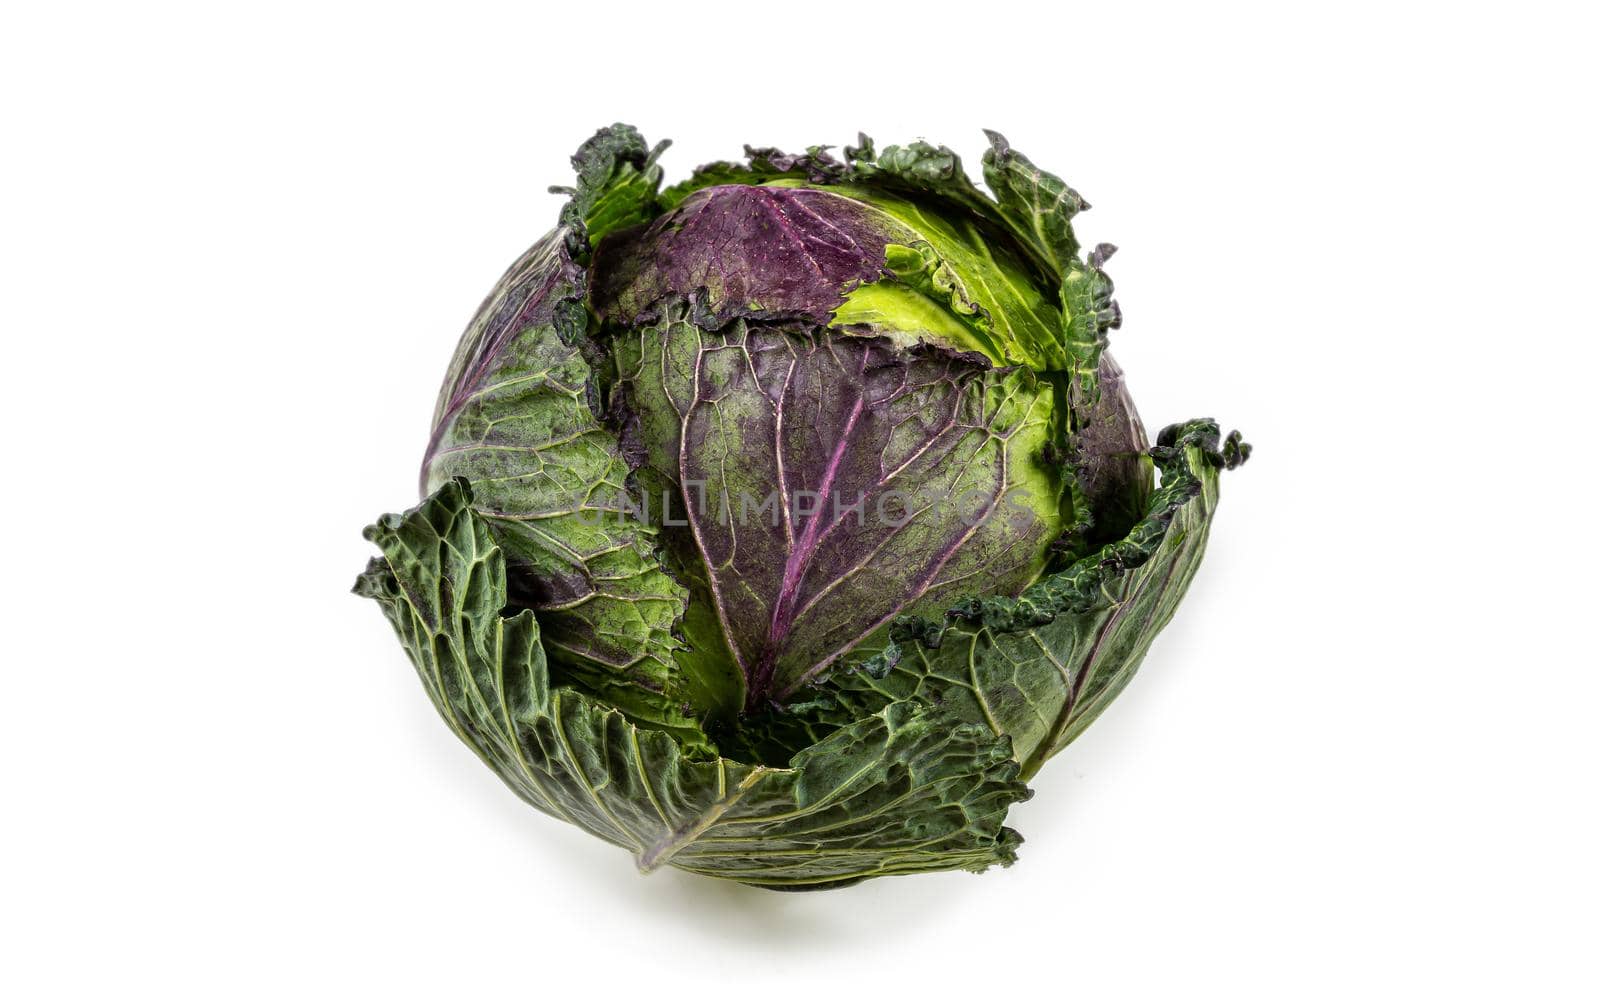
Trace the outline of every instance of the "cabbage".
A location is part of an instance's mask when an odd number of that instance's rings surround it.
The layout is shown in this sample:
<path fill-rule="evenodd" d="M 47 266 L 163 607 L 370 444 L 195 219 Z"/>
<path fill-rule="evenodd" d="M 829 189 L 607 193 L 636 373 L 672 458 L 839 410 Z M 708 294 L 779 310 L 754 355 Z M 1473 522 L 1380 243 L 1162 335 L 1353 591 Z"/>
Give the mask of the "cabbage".
<path fill-rule="evenodd" d="M 839 160 L 820 147 L 801 155 L 747 148 L 745 163 L 716 162 L 664 191 L 657 156 L 633 128 L 617 124 L 582 145 L 559 225 L 509 268 L 466 329 L 446 374 L 423 462 L 421 505 L 366 529 L 379 551 L 355 589 L 382 606 L 445 722 L 524 800 L 632 852 L 643 871 L 662 866 L 786 890 L 839 886 L 875 876 L 1011 864 L 1021 838 L 1002 823 L 1041 764 L 1079 734 L 1123 688 L 1183 595 L 1204 550 L 1221 470 L 1243 462 L 1250 447 L 1205 419 L 1167 427 L 1151 447 L 1105 339 L 1122 318 L 1103 267 L 1112 246 L 1082 252 L 1070 222 L 1088 204 L 991 132 L 979 191 L 950 150 L 921 143 L 878 150 L 864 137 Z"/>

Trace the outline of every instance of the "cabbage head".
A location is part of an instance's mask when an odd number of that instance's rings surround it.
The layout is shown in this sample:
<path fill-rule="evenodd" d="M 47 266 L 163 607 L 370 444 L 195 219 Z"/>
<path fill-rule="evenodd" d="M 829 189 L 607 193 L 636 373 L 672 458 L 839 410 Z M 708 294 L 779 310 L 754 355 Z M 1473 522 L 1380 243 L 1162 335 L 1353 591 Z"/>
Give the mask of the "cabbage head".
<path fill-rule="evenodd" d="M 800 155 L 747 147 L 744 163 L 715 162 L 663 189 L 656 148 L 621 124 L 600 131 L 573 156 L 577 177 L 555 227 L 508 269 L 465 330 L 443 381 L 421 470 L 422 503 L 366 529 L 379 551 L 355 588 L 381 605 L 444 721 L 524 801 L 631 852 L 642 871 L 664 866 L 786 891 L 838 886 L 871 877 L 1012 864 L 1021 837 L 1002 823 L 1043 763 L 1076 737 L 1124 687 L 1186 590 L 1203 553 L 1220 473 L 1247 458 L 1249 446 L 1203 419 L 1166 427 L 1151 446 L 1105 339 L 1121 318 L 1104 265 L 1113 247 L 1080 248 L 1071 224 L 1084 199 L 991 133 L 978 189 L 951 150 L 922 143 L 878 149 L 865 137 L 836 157 L 820 146 Z"/>

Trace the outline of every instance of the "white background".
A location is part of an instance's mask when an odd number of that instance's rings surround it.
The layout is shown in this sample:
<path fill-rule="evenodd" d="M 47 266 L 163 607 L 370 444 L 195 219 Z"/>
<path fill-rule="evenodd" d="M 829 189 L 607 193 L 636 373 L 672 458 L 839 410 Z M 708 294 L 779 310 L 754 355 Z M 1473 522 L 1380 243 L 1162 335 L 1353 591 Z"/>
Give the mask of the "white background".
<path fill-rule="evenodd" d="M 1596 188 L 1594 28 L 1552 6 L 1121 7 L 788 5 L 276 5 L 37 5 L 0 23 L 4 480 L 2 984 L 8 1003 L 515 1003 L 560 1002 L 1595 1003 L 1597 918 L 1594 401 Z M 1122 701 L 1043 773 L 1011 821 L 1029 840 L 1010 871 L 886 880 L 827 895 L 775 895 L 665 872 L 640 879 L 627 856 L 521 806 L 437 720 L 379 612 L 346 592 L 370 551 L 358 531 L 380 512 L 409 506 L 435 389 L 460 328 L 505 265 L 554 221 L 569 154 L 595 127 L 620 119 L 674 140 L 668 175 L 758 145 L 932 138 L 976 160 L 988 125 L 1093 201 L 1079 233 L 1122 246 L 1111 268 L 1128 321 L 1113 343 L 1150 426 L 1203 414 L 1245 429 L 1257 457 L 1226 480 L 1210 553 L 1188 599 Z"/>

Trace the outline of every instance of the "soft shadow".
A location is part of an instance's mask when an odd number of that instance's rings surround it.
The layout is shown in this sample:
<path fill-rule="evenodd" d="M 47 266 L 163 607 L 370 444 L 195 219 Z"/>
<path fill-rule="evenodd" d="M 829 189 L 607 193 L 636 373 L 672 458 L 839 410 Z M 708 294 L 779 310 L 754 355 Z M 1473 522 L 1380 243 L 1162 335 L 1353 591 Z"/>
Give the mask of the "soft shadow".
<path fill-rule="evenodd" d="M 680 928 L 690 927 L 714 942 L 770 946 L 776 941 L 802 949 L 819 950 L 843 946 L 860 946 L 875 935 L 893 933 L 901 937 L 931 925 L 955 912 L 981 880 L 965 872 L 871 879 L 849 888 L 809 892 L 779 892 L 754 888 L 666 868 L 645 878 L 633 877 L 626 898 L 670 919 Z"/>

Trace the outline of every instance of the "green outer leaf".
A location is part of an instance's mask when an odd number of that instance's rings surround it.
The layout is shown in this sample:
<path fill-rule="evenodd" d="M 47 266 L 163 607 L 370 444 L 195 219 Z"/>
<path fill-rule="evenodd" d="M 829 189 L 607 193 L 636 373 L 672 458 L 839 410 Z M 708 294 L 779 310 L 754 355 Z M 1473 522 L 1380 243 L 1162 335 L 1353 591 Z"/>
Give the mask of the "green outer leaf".
<path fill-rule="evenodd" d="M 656 555 L 658 529 L 638 519 L 627 499 L 629 472 L 615 434 L 603 427 L 587 403 L 591 372 L 577 347 L 566 345 L 553 325 L 525 330 L 501 351 L 495 367 L 451 413 L 429 458 L 425 490 L 432 492 L 455 478 L 467 477 L 478 487 L 476 508 L 494 530 L 522 584 L 535 585 L 539 595 L 521 601 L 538 611 L 546 643 L 564 675 L 583 683 L 590 692 L 644 722 L 672 728 L 689 740 L 700 734 L 697 719 L 683 708 L 706 711 L 720 704 L 675 669 L 674 654 L 683 647 L 673 631 L 688 601 L 686 590 L 662 569 Z"/>
<path fill-rule="evenodd" d="M 650 149 L 635 127 L 620 123 L 599 130 L 570 158 L 578 179 L 575 187 L 553 186 L 550 191 L 572 195 L 559 220 L 570 236 L 570 247 L 575 257 L 581 259 L 588 248 L 613 231 L 647 222 L 662 212 L 656 196 L 662 173 L 656 162 L 671 141 L 663 141 Z"/>
<path fill-rule="evenodd" d="M 1153 453 L 1164 477 L 1144 519 L 1125 537 L 1033 586 L 1019 598 L 983 597 L 956 607 L 943 622 L 903 620 L 891 635 L 892 645 L 839 671 L 798 698 L 784 715 L 743 725 L 742 748 L 770 754 L 805 743 L 892 701 L 936 702 L 962 718 L 980 722 L 1013 740 L 1026 778 L 1086 728 L 1130 680 L 1158 632 L 1168 623 L 1200 563 L 1217 500 L 1218 471 L 1226 462 L 1217 449 L 1218 427 L 1207 419 L 1165 429 Z"/>
<path fill-rule="evenodd" d="M 1107 244 L 1098 245 L 1085 262 L 1079 258 L 1079 244 L 1070 223 L 1076 214 L 1090 207 L 1086 201 L 1059 178 L 1036 167 L 1027 157 L 1012 149 L 1003 135 L 986 129 L 992 147 L 983 157 L 984 179 L 995 196 L 995 204 L 1015 234 L 1046 262 L 1059 279 L 1063 324 L 1061 335 L 1073 375 L 1072 402 L 1081 409 L 1092 406 L 1098 396 L 1096 382 L 1100 356 L 1106 345 L 1105 331 L 1121 326 L 1120 308 L 1111 298 L 1113 284 L 1100 267 L 1116 248 Z"/>
<path fill-rule="evenodd" d="M 551 688 L 535 618 L 526 610 L 506 618 L 505 561 L 489 525 L 472 510 L 468 483 L 454 480 L 407 514 L 386 516 L 366 531 L 383 552 L 356 584 L 356 593 L 377 600 L 402 641 L 438 711 L 450 726 L 517 794 L 536 807 L 634 853 L 642 871 L 668 864 L 694 873 L 789 890 L 836 886 L 870 877 L 960 868 L 975 871 L 1013 862 L 1020 836 L 1001 825 L 1010 804 L 1028 797 L 1006 739 L 918 702 L 892 702 L 796 755 L 787 769 L 729 760 L 689 758 L 670 734 L 636 727 L 619 713 L 569 688 Z"/>
<path fill-rule="evenodd" d="M 1028 241 L 1035 254 L 1050 265 L 1057 275 L 1064 276 L 1079 264 L 1079 244 L 1070 224 L 1076 214 L 1089 208 L 1085 200 L 1059 178 L 1038 168 L 1026 157 L 1010 147 L 1004 136 L 993 130 L 984 130 L 992 146 L 982 158 L 984 178 L 1000 211 L 1018 236 Z"/>

